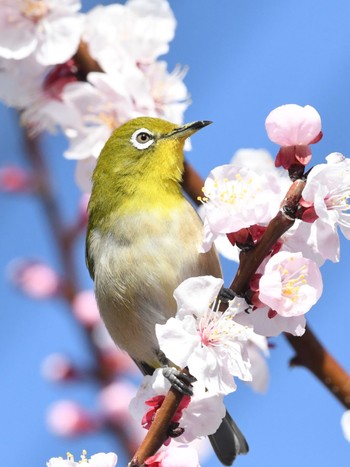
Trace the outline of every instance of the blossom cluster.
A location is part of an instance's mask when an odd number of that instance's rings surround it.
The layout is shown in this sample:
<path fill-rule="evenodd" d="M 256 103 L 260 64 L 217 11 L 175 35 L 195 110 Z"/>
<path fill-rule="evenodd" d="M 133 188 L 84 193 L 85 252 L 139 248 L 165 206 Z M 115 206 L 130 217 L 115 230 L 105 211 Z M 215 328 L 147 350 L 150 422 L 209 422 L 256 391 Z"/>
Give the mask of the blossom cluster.
<path fill-rule="evenodd" d="M 206 179 L 203 191 L 201 215 L 204 221 L 202 251 L 208 251 L 215 240 L 219 249 L 235 248 L 241 260 L 256 246 L 266 232 L 268 224 L 280 211 L 295 224 L 289 232 L 279 238 L 263 259 L 250 279 L 249 287 L 229 302 L 225 311 L 220 311 L 220 292 L 223 286 L 223 280 L 209 276 L 186 279 L 173 293 L 178 306 L 177 314 L 163 325 L 156 325 L 156 332 L 160 348 L 171 361 L 180 368 L 186 367 L 197 381 L 193 386 L 194 396 L 178 420 L 183 430 L 181 438 L 189 442 L 197 436 L 214 433 L 221 423 L 220 413 L 225 413 L 221 397 L 236 390 L 235 377 L 247 381 L 257 377 L 257 368 L 261 376 L 261 360 L 254 360 L 255 353 L 250 353 L 249 348 L 263 350 L 261 339 L 287 332 L 300 337 L 305 331 L 305 315 L 318 301 L 322 293 L 322 279 L 320 268 L 326 259 L 339 261 L 339 228 L 349 240 L 350 160 L 339 153 L 333 153 L 326 157 L 326 163 L 317 165 L 304 175 L 304 168 L 311 159 L 310 145 L 321 138 L 321 120 L 317 111 L 310 106 L 284 105 L 272 111 L 266 119 L 266 129 L 271 140 L 281 145 L 273 168 L 262 173 L 258 151 L 251 151 L 251 157 L 255 157 L 255 163 L 238 155 L 232 163 L 214 169 Z M 284 209 L 284 200 L 295 179 L 305 184 L 300 198 L 292 213 Z M 145 380 L 145 388 L 140 389 L 137 396 L 146 406 L 153 394 L 159 395 L 159 374 Z M 206 407 L 193 427 L 188 426 L 186 417 L 191 413 L 198 414 L 194 406 L 205 388 Z M 133 412 L 143 413 L 139 403 L 132 403 Z M 205 432 L 195 428 L 205 425 Z M 283 166 L 284 173 L 275 168 Z M 224 235 L 228 242 L 222 242 Z"/>
<path fill-rule="evenodd" d="M 22 121 L 33 134 L 44 130 L 53 131 L 58 127 L 68 139 L 69 147 L 65 153 L 66 158 L 77 160 L 77 180 L 83 191 L 89 191 L 91 174 L 100 151 L 113 130 L 128 120 L 145 115 L 162 118 L 182 124 L 183 114 L 189 103 L 189 95 L 183 80 L 187 69 L 178 66 L 171 73 L 167 69 L 167 62 L 158 58 L 167 52 L 175 33 L 176 21 L 167 0 L 127 0 L 124 5 L 97 6 L 85 14 L 80 12 L 81 0 L 0 0 L 0 99 L 8 105 L 20 109 Z M 81 64 L 84 49 L 95 62 L 95 71 L 85 73 Z"/>

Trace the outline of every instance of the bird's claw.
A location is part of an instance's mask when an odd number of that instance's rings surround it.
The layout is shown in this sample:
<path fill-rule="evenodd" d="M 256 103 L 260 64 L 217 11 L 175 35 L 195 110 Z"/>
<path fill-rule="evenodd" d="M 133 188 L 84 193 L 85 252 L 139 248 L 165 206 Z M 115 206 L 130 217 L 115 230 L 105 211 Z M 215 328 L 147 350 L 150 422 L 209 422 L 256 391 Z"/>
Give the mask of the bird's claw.
<path fill-rule="evenodd" d="M 171 383 L 172 387 L 182 394 L 184 395 L 193 396 L 192 383 L 197 380 L 192 375 L 184 373 L 181 371 L 173 367 L 165 366 L 163 369 L 163 374 L 166 379 Z"/>
<path fill-rule="evenodd" d="M 228 302 L 233 300 L 237 295 L 232 289 L 223 287 L 219 293 L 218 298 L 220 301 L 226 304 L 228 304 Z"/>

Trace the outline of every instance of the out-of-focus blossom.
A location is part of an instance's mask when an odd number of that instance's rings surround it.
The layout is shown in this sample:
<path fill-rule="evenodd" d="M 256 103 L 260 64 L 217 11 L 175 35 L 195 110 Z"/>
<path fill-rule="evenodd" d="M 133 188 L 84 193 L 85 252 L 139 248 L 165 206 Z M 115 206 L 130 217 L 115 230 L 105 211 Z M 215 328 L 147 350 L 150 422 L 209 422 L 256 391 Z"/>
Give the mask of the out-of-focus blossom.
<path fill-rule="evenodd" d="M 330 259 L 334 262 L 339 261 L 339 239 L 337 229 L 338 226 L 346 238 L 350 240 L 350 206 L 349 202 L 350 198 L 350 159 L 346 158 L 341 153 L 333 153 L 327 156 L 327 164 L 321 164 L 317 165 L 313 168 L 308 176 L 306 184 L 302 194 L 303 199 L 307 204 L 308 208 L 314 211 L 316 220 L 311 224 L 311 232 L 315 239 L 317 249 L 322 256 L 326 259 Z"/>
<path fill-rule="evenodd" d="M 55 353 L 47 356 L 44 360 L 41 365 L 41 372 L 44 377 L 51 381 L 57 382 L 70 380 L 76 378 L 77 374 L 76 370 L 69 359 L 65 356 L 59 353 Z"/>
<path fill-rule="evenodd" d="M 313 261 L 303 257 L 301 253 L 291 253 L 283 251 L 277 253 L 270 258 L 265 267 L 264 272 L 259 282 L 259 299 L 266 305 L 270 307 L 280 315 L 285 317 L 298 316 L 306 313 L 318 300 L 322 293 L 322 277 L 318 267 Z"/>
<path fill-rule="evenodd" d="M 43 65 L 50 65 L 64 62 L 73 56 L 78 47 L 82 30 L 82 16 L 77 13 L 81 5 L 79 0 L 0 0 L 0 56 L 9 59 L 19 60 L 34 55 L 37 61 Z"/>
<path fill-rule="evenodd" d="M 47 424 L 52 432 L 60 436 L 68 437 L 90 432 L 95 431 L 98 427 L 98 421 L 90 414 L 78 404 L 69 400 L 63 400 L 55 403 L 48 409 L 47 418 Z"/>
<path fill-rule="evenodd" d="M 92 467 L 115 467 L 117 462 L 118 458 L 116 454 L 111 452 L 109 453 L 100 453 L 92 455 L 91 458 L 87 458 L 87 454 L 85 449 L 80 457 L 80 460 L 76 462 L 73 455 L 71 453 L 67 453 L 67 459 L 60 457 L 51 458 L 46 464 L 47 467 L 79 467 L 83 464 L 88 464 Z"/>
<path fill-rule="evenodd" d="M 245 348 L 251 329 L 242 326 L 234 321 L 234 316 L 245 303 L 243 299 L 239 301 L 233 300 L 225 313 L 216 310 L 215 303 L 223 284 L 222 279 L 218 279 L 211 276 L 203 276 L 188 279 L 181 283 L 174 292 L 174 296 L 177 302 L 178 310 L 175 318 L 171 318 L 163 325 L 156 325 L 156 333 L 160 347 L 170 361 L 182 368 L 187 366 L 191 374 L 209 389 L 218 393 L 227 394 L 235 390 L 236 385 L 232 376 L 236 376 L 243 380 L 251 380 L 250 365 Z"/>
<path fill-rule="evenodd" d="M 349 442 L 350 442 L 350 410 L 348 410 L 344 412 L 341 418 L 341 425 L 345 439 Z"/>
<path fill-rule="evenodd" d="M 102 412 L 107 419 L 117 424 L 121 424 L 124 426 L 130 423 L 130 414 L 128 409 L 131 399 L 136 395 L 136 387 L 128 381 L 119 379 L 119 380 L 112 383 L 102 389 L 99 398 L 99 402 Z"/>
<path fill-rule="evenodd" d="M 72 310 L 74 315 L 78 320 L 81 324 L 88 328 L 91 328 L 97 324 L 100 320 L 100 314 L 97 305 L 94 293 L 92 290 L 85 290 L 76 294 L 73 299 L 72 306 Z"/>
<path fill-rule="evenodd" d="M 204 195 L 201 199 L 204 203 L 205 213 L 203 250 L 207 251 L 217 236 L 221 233 L 232 233 L 255 224 L 263 224 L 269 222 L 278 211 L 280 203 L 285 193 L 281 192 L 281 187 L 275 174 L 271 172 L 261 175 L 246 168 L 241 168 L 231 165 L 224 165 L 214 169 L 207 178 L 203 189 Z"/>
<path fill-rule="evenodd" d="M 34 181 L 32 176 L 25 170 L 20 167 L 16 166 L 6 166 L 0 168 L 0 191 L 12 193 L 24 192 L 28 192 L 34 188 Z"/>
<path fill-rule="evenodd" d="M 193 387 L 194 395 L 191 397 L 187 407 L 182 409 L 182 413 L 176 418 L 180 428 L 184 430 L 182 434 L 175 439 L 179 442 L 188 443 L 199 437 L 214 433 L 221 423 L 226 411 L 223 401 L 223 395 L 216 394 L 209 390 L 200 382 L 194 382 Z M 143 421 L 145 414 L 150 411 L 150 404 L 156 401 L 158 395 L 160 401 L 167 393 L 170 387 L 169 381 L 163 377 L 162 369 L 157 369 L 152 376 L 145 376 L 143 382 L 139 388 L 135 397 L 130 404 L 130 411 L 135 420 Z"/>
<path fill-rule="evenodd" d="M 269 355 L 268 344 L 266 337 L 254 333 L 251 336 L 247 344 L 247 349 L 249 358 L 251 365 L 250 371 L 252 375 L 252 380 L 247 382 L 254 390 L 260 393 L 265 393 L 267 390 L 269 378 L 269 373 L 268 366 L 265 358 Z"/>
<path fill-rule="evenodd" d="M 58 295 L 62 289 L 62 284 L 60 279 L 56 272 L 52 268 L 45 264 L 38 261 L 15 260 L 9 264 L 8 271 L 10 279 L 22 292 L 33 298 L 42 299 L 51 298 Z"/>
<path fill-rule="evenodd" d="M 150 457 L 145 461 L 145 465 L 151 467 L 200 467 L 197 451 L 192 447 L 188 445 L 176 446 L 172 446 L 172 445 L 160 451 L 155 455 Z"/>
<path fill-rule="evenodd" d="M 88 44 L 89 50 L 93 58 L 98 61 L 103 70 L 109 73 L 119 73 L 122 68 L 135 64 L 148 64 L 154 62 L 159 56 L 168 52 L 170 42 L 174 36 L 176 21 L 168 2 L 164 0 L 155 0 L 151 2 L 146 0 L 129 0 L 123 5 L 116 4 L 107 6 L 97 6 L 87 14 L 83 36 L 83 40 Z"/>
<path fill-rule="evenodd" d="M 316 109 L 308 105 L 304 107 L 294 104 L 287 104 L 276 108 L 266 118 L 265 125 L 268 136 L 272 141 L 281 146 L 281 149 L 278 154 L 275 163 L 277 167 L 282 166 L 287 169 L 291 167 L 291 165 L 296 164 L 306 165 L 311 159 L 311 150 L 309 145 L 318 142 L 322 136 L 321 127 L 321 119 Z"/>

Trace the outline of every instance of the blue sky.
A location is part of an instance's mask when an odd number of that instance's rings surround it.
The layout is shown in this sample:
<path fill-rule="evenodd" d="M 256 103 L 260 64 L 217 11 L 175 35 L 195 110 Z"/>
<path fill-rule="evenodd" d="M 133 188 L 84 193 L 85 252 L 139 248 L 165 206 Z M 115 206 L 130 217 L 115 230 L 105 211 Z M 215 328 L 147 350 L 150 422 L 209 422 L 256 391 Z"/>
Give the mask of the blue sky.
<path fill-rule="evenodd" d="M 314 147 L 314 163 L 322 162 L 329 152 L 339 151 L 350 157 L 350 3 L 346 0 L 239 1 L 231 0 L 171 0 L 171 4 L 178 22 L 177 32 L 166 59 L 171 69 L 178 63 L 190 66 L 186 81 L 193 102 L 185 116 L 186 121 L 210 119 L 215 123 L 192 139 L 193 150 L 187 157 L 204 178 L 213 167 L 227 162 L 235 151 L 242 147 L 266 148 L 274 154 L 277 148 L 267 139 L 263 123 L 270 110 L 283 103 L 311 104 L 322 116 L 324 139 Z M 112 437 L 105 433 L 68 440 L 58 438 L 48 432 L 45 425 L 45 412 L 49 404 L 61 398 L 75 398 L 87 407 L 95 407 L 96 386 L 87 384 L 73 384 L 67 387 L 51 385 L 40 376 L 40 364 L 47 354 L 58 351 L 70 354 L 75 361 L 87 365 L 91 356 L 80 330 L 74 327 L 63 303 L 31 301 L 11 287 L 5 277 L 6 266 L 15 257 L 40 258 L 59 269 L 59 260 L 49 236 L 48 227 L 39 204 L 34 197 L 1 195 L 0 292 L 1 318 L 0 333 L 1 403 L 0 442 L 2 463 L 8 467 L 24 464 L 29 467 L 43 466 L 49 457 L 70 451 L 79 454 L 84 447 L 90 452 L 118 450 Z M 341 435 L 340 420 L 343 408 L 306 370 L 287 367 L 293 352 L 283 338 L 276 338 L 269 362 L 270 384 L 266 395 L 257 395 L 243 385 L 226 401 L 247 438 L 251 449 L 249 455 L 239 458 L 235 465 L 245 467 L 310 467 L 349 466 L 350 446 Z M 350 369 L 349 335 L 350 321 L 346 291 L 349 286 L 350 244 L 342 240 L 340 264 L 327 264 L 323 267 L 324 295 L 309 315 L 309 322 L 318 336 L 344 367 Z M 44 148 L 66 219 L 74 220 L 79 192 L 74 183 L 74 163 L 61 157 L 67 142 L 59 136 L 44 138 Z M 23 163 L 22 146 L 15 113 L 0 106 L 0 164 Z M 82 288 L 91 286 L 84 262 L 82 238 L 76 253 Z M 236 266 L 224 261 L 225 280 L 230 283 Z M 220 465 L 212 457 L 203 467 Z M 97 2 L 85 1 L 86 9 Z"/>

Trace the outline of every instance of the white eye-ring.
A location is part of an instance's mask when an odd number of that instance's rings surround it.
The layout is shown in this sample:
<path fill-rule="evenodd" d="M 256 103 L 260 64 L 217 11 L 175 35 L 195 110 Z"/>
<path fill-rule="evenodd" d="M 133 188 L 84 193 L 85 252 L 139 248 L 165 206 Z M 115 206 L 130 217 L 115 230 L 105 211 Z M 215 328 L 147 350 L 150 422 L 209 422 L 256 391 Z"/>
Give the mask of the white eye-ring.
<path fill-rule="evenodd" d="M 145 128 L 143 128 L 136 130 L 132 135 L 130 140 L 134 147 L 140 150 L 142 150 L 146 149 L 151 145 L 154 143 L 154 136 L 152 132 Z"/>

